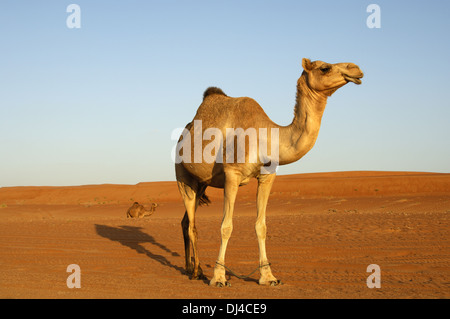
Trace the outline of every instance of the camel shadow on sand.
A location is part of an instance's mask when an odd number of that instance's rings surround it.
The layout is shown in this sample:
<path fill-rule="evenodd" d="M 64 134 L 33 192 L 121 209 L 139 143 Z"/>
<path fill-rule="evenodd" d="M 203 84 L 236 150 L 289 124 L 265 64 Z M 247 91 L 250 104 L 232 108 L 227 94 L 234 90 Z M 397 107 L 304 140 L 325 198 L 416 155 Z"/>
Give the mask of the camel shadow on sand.
<path fill-rule="evenodd" d="M 142 231 L 142 227 L 130 226 L 124 225 L 116 227 L 95 224 L 95 228 L 98 235 L 121 244 L 136 251 L 137 253 L 144 254 L 163 265 L 175 269 L 184 275 L 188 275 L 184 267 L 180 267 L 172 263 L 164 256 L 153 253 L 142 245 L 144 243 L 150 243 L 160 249 L 161 249 L 172 256 L 176 257 L 181 256 L 176 252 L 174 252 L 162 244 L 156 241 L 154 237 Z M 228 281 L 233 276 L 239 278 L 239 276 L 233 273 L 230 273 L 227 269 L 226 273 Z M 240 278 L 245 281 L 258 283 L 258 280 L 253 278 Z M 205 276 L 201 278 L 205 284 L 209 284 L 209 279 Z M 212 268 L 215 266 L 206 265 L 207 268 Z"/>
<path fill-rule="evenodd" d="M 161 243 L 157 242 L 153 236 L 142 232 L 142 227 L 128 226 L 121 226 L 115 227 L 95 224 L 95 228 L 98 235 L 107 239 L 118 242 L 122 245 L 132 249 L 141 254 L 144 254 L 163 265 L 174 269 L 185 275 L 185 269 L 171 263 L 165 256 L 153 253 L 141 244 L 149 243 L 166 252 L 172 256 L 181 256 L 177 253 L 172 251 Z"/>

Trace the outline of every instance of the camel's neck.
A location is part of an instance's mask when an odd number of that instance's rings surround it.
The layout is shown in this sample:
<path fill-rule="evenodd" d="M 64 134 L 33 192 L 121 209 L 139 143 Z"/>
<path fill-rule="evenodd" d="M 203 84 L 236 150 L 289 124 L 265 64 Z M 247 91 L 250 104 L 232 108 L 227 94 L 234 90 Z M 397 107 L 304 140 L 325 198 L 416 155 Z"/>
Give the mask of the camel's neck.
<path fill-rule="evenodd" d="M 314 145 L 318 135 L 321 123 L 322 116 L 327 102 L 327 96 L 321 93 L 311 90 L 306 83 L 306 76 L 304 73 L 297 82 L 297 94 L 296 103 L 294 111 L 294 119 L 290 125 L 280 129 L 280 138 L 279 153 L 280 165 L 288 164 L 297 161 L 307 153 Z"/>

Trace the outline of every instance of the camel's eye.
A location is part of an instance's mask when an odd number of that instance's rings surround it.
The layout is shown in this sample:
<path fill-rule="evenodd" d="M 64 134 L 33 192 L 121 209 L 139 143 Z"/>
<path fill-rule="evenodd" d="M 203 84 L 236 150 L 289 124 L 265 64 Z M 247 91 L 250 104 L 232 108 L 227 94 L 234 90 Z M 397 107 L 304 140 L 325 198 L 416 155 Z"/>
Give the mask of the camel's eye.
<path fill-rule="evenodd" d="M 330 67 L 323 67 L 321 69 L 320 67 L 320 71 L 324 74 L 327 73 L 330 69 Z"/>

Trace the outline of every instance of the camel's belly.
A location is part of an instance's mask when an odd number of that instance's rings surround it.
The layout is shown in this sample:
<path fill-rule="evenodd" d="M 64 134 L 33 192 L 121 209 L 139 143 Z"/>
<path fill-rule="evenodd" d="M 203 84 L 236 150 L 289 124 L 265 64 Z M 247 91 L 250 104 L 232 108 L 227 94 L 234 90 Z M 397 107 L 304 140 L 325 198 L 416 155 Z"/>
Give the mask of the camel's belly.
<path fill-rule="evenodd" d="M 212 183 L 217 184 L 216 188 L 223 186 L 224 177 L 223 166 L 218 164 L 194 163 L 182 163 L 186 170 L 200 182 L 206 184 L 210 185 Z"/>
<path fill-rule="evenodd" d="M 257 176 L 259 171 L 259 165 L 255 164 L 248 166 L 248 164 L 229 164 L 215 163 L 211 164 L 199 163 L 183 163 L 183 165 L 190 174 L 196 177 L 199 182 L 207 185 L 213 187 L 220 188 L 224 188 L 225 178 L 225 170 L 234 170 L 234 168 L 238 172 L 240 186 L 245 185 L 249 183 L 251 179 Z M 242 165 L 247 165 L 246 167 L 242 167 Z"/>

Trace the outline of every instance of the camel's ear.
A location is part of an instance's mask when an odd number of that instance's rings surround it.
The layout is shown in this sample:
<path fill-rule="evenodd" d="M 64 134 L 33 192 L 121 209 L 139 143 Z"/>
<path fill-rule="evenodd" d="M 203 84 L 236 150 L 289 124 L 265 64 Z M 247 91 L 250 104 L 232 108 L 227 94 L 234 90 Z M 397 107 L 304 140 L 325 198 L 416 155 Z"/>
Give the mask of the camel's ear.
<path fill-rule="evenodd" d="M 310 72 L 312 68 L 312 64 L 310 60 L 311 59 L 304 58 L 302 60 L 302 66 L 304 70 L 308 72 L 309 70 Z"/>

